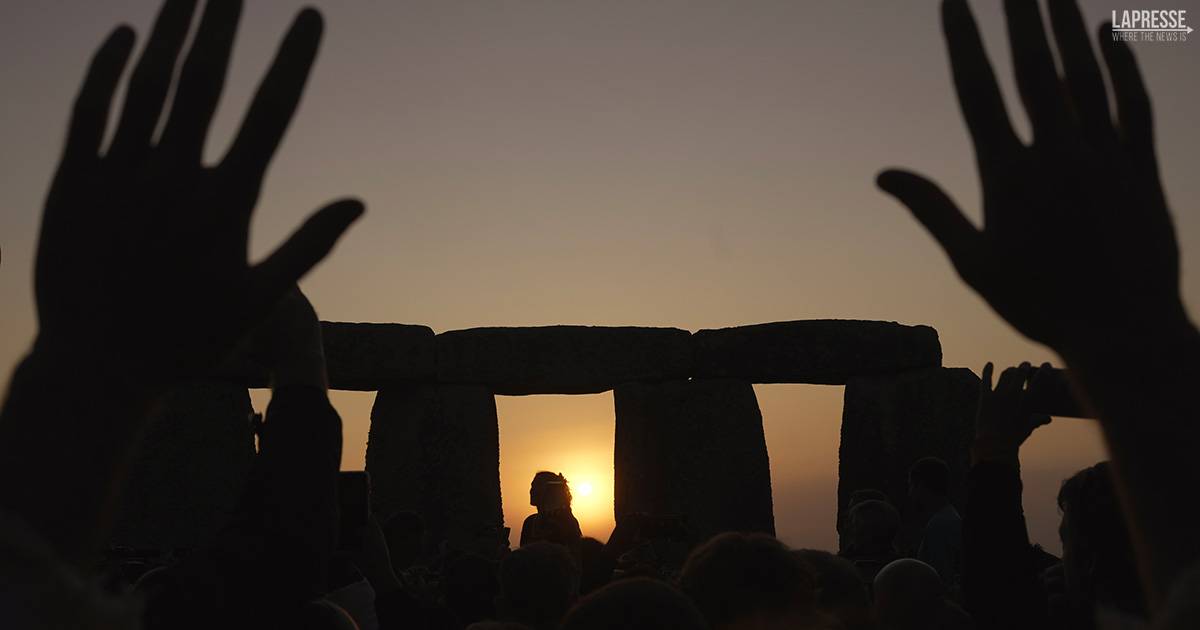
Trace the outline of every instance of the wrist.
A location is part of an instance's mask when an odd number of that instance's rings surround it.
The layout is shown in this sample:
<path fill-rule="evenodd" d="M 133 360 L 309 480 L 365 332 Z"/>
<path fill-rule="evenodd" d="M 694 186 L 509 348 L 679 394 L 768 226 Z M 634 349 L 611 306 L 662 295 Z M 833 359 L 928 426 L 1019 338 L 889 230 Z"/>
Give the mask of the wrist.
<path fill-rule="evenodd" d="M 1121 389 L 1142 392 L 1144 396 L 1160 391 L 1169 391 L 1182 387 L 1189 388 L 1194 386 L 1194 375 L 1197 359 L 1200 355 L 1200 333 L 1191 322 L 1184 318 L 1180 320 L 1164 321 L 1159 326 L 1123 331 L 1125 336 L 1117 336 L 1087 345 L 1079 345 L 1062 352 L 1076 390 L 1091 413 L 1101 412 L 1115 385 L 1119 384 Z"/>
<path fill-rule="evenodd" d="M 1055 348 L 1069 366 L 1083 368 L 1090 366 L 1120 366 L 1126 370 L 1132 362 L 1146 365 L 1177 364 L 1193 353 L 1200 341 L 1200 334 L 1181 305 L 1177 308 L 1165 309 L 1154 317 L 1124 320 L 1114 325 L 1092 325 L 1085 323 L 1078 328 L 1076 333 L 1062 343 L 1055 344 Z"/>

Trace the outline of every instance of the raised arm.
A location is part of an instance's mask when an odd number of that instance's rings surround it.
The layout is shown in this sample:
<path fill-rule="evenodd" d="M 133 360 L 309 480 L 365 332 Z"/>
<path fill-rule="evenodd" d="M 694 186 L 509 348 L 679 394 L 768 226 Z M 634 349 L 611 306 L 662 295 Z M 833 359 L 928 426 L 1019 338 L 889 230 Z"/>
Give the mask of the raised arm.
<path fill-rule="evenodd" d="M 1048 364 L 1035 372 L 1028 363 L 1004 370 L 993 389 L 993 366 L 989 362 L 983 370 L 974 441 L 971 450 L 972 465 L 968 475 L 968 491 L 963 523 L 964 565 L 964 596 L 969 610 L 981 629 L 1038 628 L 1047 624 L 1046 600 L 1038 585 L 1039 568 L 1030 543 L 1022 506 L 1022 487 L 1018 454 L 1021 446 L 1036 428 L 1050 422 L 1050 416 L 1031 412 L 1031 403 L 1050 368 Z"/>
<path fill-rule="evenodd" d="M 126 463 L 149 410 L 161 394 L 177 382 L 210 371 L 299 278 L 324 257 L 364 208 L 358 201 L 343 200 L 322 208 L 266 260 L 254 266 L 247 263 L 247 231 L 268 165 L 296 109 L 321 38 L 322 18 L 313 9 L 301 12 L 287 34 L 226 157 L 212 167 L 201 163 L 202 149 L 222 87 L 240 10 L 237 0 L 209 0 L 184 62 L 161 137 L 154 138 L 195 8 L 196 0 L 167 0 L 134 70 L 110 147 L 101 148 L 113 96 L 135 43 L 132 29 L 118 27 L 96 53 L 76 100 L 62 157 L 45 204 L 36 263 L 35 286 L 39 331 L 31 352 L 17 370 L 0 413 L 0 508 L 28 523 L 70 562 L 84 563 L 106 535 L 109 509 L 121 484 Z"/>
<path fill-rule="evenodd" d="M 1049 1 L 1050 21 L 1064 74 L 1058 74 L 1036 0 L 1004 0 L 1017 86 L 1034 131 L 1031 145 L 1021 143 L 1012 128 L 974 21 L 964 0 L 945 0 L 943 22 L 958 99 L 973 142 L 983 195 L 983 227 L 977 229 L 934 182 L 906 171 L 888 170 L 878 177 L 879 186 L 899 199 L 941 244 L 961 277 L 1019 332 L 1054 349 L 1067 363 L 1080 394 L 1101 419 L 1140 559 L 1143 580 L 1152 601 L 1159 600 L 1174 577 L 1200 555 L 1200 541 L 1189 528 L 1200 516 L 1200 505 L 1174 499 L 1200 486 L 1200 470 L 1185 465 L 1200 445 L 1200 426 L 1191 390 L 1200 376 L 1200 335 L 1187 316 L 1180 297 L 1178 250 L 1156 163 L 1150 102 L 1131 50 L 1104 26 L 1098 37 L 1117 105 L 1114 122 L 1103 79 L 1081 15 L 1073 0 Z"/>
<path fill-rule="evenodd" d="M 340 418 L 329 402 L 320 327 L 314 308 L 298 289 L 286 295 L 254 337 L 263 343 L 265 362 L 271 371 L 272 399 L 262 427 L 250 501 L 257 503 L 265 555 L 260 561 L 280 591 L 282 600 L 301 594 L 313 597 L 325 592 L 328 567 L 334 553 L 338 536 L 337 485 L 342 446 L 342 428 Z"/>

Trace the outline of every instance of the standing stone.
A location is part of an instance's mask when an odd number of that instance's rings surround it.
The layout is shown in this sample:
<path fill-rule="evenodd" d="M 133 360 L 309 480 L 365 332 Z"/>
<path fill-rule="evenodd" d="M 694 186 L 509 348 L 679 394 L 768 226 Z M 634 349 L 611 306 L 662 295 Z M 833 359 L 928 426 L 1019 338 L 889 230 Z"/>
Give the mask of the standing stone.
<path fill-rule="evenodd" d="M 461 548 L 484 535 L 495 536 L 503 525 L 500 490 L 498 421 L 494 398 L 489 390 L 475 386 L 447 385 L 407 385 L 378 392 L 372 412 L 365 466 L 371 475 L 373 510 L 384 517 L 399 511 L 415 511 L 424 518 L 428 544 L 435 545 L 444 539 Z"/>
<path fill-rule="evenodd" d="M 770 472 L 761 415 L 752 386 L 748 382 L 724 379 L 625 384 L 614 389 L 616 427 L 614 472 L 616 517 L 619 523 L 627 514 L 642 512 L 653 515 L 683 517 L 691 544 L 698 544 L 723 531 L 750 531 L 774 534 Z"/>
<path fill-rule="evenodd" d="M 839 459 L 838 523 L 852 492 L 862 489 L 876 489 L 884 492 L 905 517 L 901 537 L 901 545 L 912 545 L 919 537 L 920 524 L 913 521 L 908 499 L 907 473 L 912 464 L 923 457 L 934 456 L 944 460 L 950 468 L 950 499 L 961 511 L 965 498 L 965 478 L 969 465 L 969 449 L 973 434 L 980 380 L 969 370 L 961 368 L 934 368 L 899 373 L 886 376 L 863 376 L 850 379 L 845 388 Z"/>
<path fill-rule="evenodd" d="M 123 492 L 112 539 L 115 544 L 142 549 L 172 549 L 200 547 L 210 542 L 227 522 L 240 498 L 254 459 L 254 442 L 249 420 L 252 408 L 246 387 L 220 381 L 197 381 L 178 388 L 169 394 L 151 421 L 132 467 L 129 481 Z"/>

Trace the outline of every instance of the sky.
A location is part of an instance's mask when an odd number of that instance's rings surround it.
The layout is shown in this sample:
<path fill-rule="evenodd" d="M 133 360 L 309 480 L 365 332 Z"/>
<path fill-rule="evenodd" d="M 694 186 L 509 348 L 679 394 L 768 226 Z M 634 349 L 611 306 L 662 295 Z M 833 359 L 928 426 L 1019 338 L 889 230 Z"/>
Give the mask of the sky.
<path fill-rule="evenodd" d="M 880 319 L 937 327 L 948 367 L 1058 360 L 1011 329 L 956 277 L 941 251 L 905 210 L 874 188 L 873 178 L 884 166 L 906 166 L 934 177 L 978 220 L 979 192 L 970 146 L 952 90 L 935 2 L 656 1 L 630 0 L 317 0 L 327 20 L 325 40 L 301 107 L 268 175 L 253 223 L 251 259 L 263 257 L 314 209 L 344 194 L 365 199 L 368 213 L 301 286 L 326 320 L 414 323 L 440 331 L 486 325 L 593 324 L 705 328 L 809 318 Z M 60 150 L 70 105 L 93 50 L 115 24 L 129 23 L 143 36 L 158 7 L 153 0 L 8 0 L 0 5 L 0 79 L 4 88 L 0 157 L 0 374 L 7 374 L 27 349 L 35 331 L 31 264 L 42 201 Z M 585 533 L 605 538 L 611 525 L 612 396 L 498 397 L 505 518 L 514 535 L 528 511 L 528 482 L 537 469 L 561 471 L 572 480 Z M 791 545 L 832 548 L 841 387 L 756 385 L 770 454 L 778 532 Z M 1199 127 L 1194 118 L 1200 90 L 1200 33 L 1190 41 L 1133 45 L 1154 101 L 1162 173 L 1183 253 L 1183 293 L 1193 314 L 1200 303 Z M 1033 540 L 1057 550 L 1055 493 L 1062 478 L 1104 457 L 1098 431 L 1088 420 L 1060 419 L 1036 433 L 1023 451 L 1024 499 Z M 244 12 L 230 75 L 205 156 L 220 158 L 299 1 L 249 1 Z M 972 3 L 1016 125 L 1028 129 L 1013 86 L 1000 2 Z M 372 393 L 334 393 L 345 423 L 344 469 L 362 468 Z M 1092 26 L 1119 9 L 1184 8 L 1200 24 L 1200 0 L 1119 4 L 1114 0 L 1084 0 L 1083 9 Z"/>

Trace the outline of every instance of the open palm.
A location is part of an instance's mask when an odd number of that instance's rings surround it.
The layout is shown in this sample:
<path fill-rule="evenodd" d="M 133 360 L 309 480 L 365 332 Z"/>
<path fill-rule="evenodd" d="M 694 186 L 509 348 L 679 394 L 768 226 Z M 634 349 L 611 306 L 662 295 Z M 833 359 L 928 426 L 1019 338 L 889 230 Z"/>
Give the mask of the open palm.
<path fill-rule="evenodd" d="M 894 169 L 880 174 L 877 184 L 903 202 L 942 245 L 962 278 L 1019 331 L 1068 355 L 1130 326 L 1153 326 L 1184 317 L 1179 292 L 1178 252 L 1155 161 L 1150 103 L 1131 51 L 1124 43 L 1114 41 L 1109 26 L 1100 29 L 1099 42 L 1116 96 L 1117 124 L 1110 115 L 1106 87 L 1075 0 L 1049 1 L 1051 22 L 1065 76 L 1058 76 L 1036 0 L 1004 1 L 1017 84 L 1033 129 L 1033 143 L 1025 146 L 1014 133 L 972 15 L 964 0 L 947 0 L 943 6 L 943 24 L 960 105 L 973 141 L 983 193 L 983 229 L 977 229 L 941 189 L 925 178 Z"/>
<path fill-rule="evenodd" d="M 327 254 L 341 234 L 363 212 L 361 203 L 346 199 L 323 208 L 264 262 L 250 267 L 247 260 L 248 227 L 266 169 L 296 109 L 320 41 L 323 21 L 318 13 L 307 9 L 297 17 L 256 95 L 229 152 L 219 164 L 210 168 L 201 163 L 204 141 L 222 89 L 241 6 L 237 0 L 209 0 L 180 75 L 170 113 L 156 139 L 174 69 L 197 4 L 195 0 L 167 0 L 133 74 L 111 144 L 101 156 L 101 145 L 113 95 L 133 46 L 133 32 L 125 26 L 113 32 L 95 56 L 74 107 L 66 147 L 47 200 L 38 249 L 35 284 L 40 327 L 38 345 L 47 349 L 91 353 L 156 389 L 213 367 L 303 274 Z"/>

